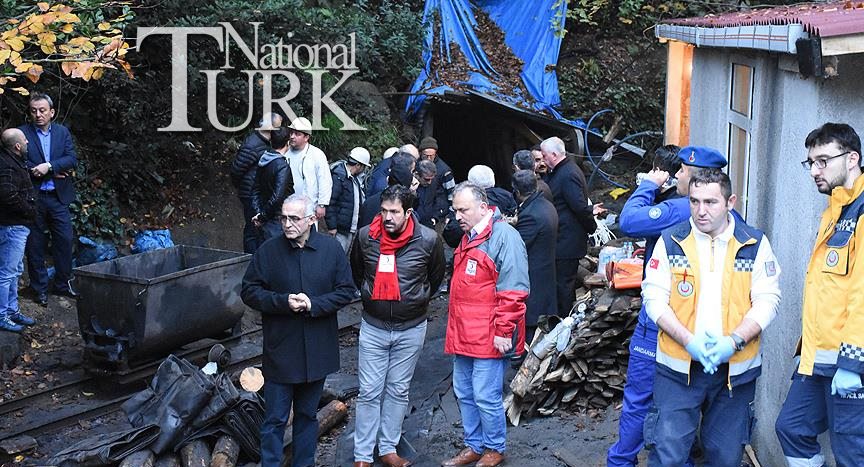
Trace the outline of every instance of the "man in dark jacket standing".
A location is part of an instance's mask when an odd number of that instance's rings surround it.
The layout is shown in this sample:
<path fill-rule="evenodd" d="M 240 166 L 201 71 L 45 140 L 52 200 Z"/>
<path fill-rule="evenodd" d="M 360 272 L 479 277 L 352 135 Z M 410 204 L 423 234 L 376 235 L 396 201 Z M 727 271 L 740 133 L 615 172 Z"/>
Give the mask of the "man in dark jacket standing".
<path fill-rule="evenodd" d="M 435 163 L 437 169 L 436 182 L 438 188 L 439 204 L 449 205 L 452 200 L 453 195 L 453 191 L 456 185 L 452 171 L 448 164 L 439 156 L 437 140 L 431 136 L 427 136 L 422 139 L 419 148 L 421 159 L 426 159 Z"/>
<path fill-rule="evenodd" d="M 28 151 L 28 142 L 23 132 L 17 129 L 9 129 L 4 131 L 0 137 L 2 144 L 0 148 L 0 329 L 19 333 L 25 325 L 34 325 L 36 320 L 21 314 L 18 304 L 18 279 L 23 272 L 23 258 L 30 225 L 35 221 L 37 212 L 35 194 L 25 162 Z"/>
<path fill-rule="evenodd" d="M 596 230 L 596 224 L 594 218 L 594 207 L 588 203 L 586 192 L 587 188 L 584 174 L 574 161 L 566 157 L 564 142 L 556 136 L 545 140 L 541 144 L 541 152 L 550 172 L 547 181 L 553 195 L 555 207 L 559 218 L 556 254 L 557 294 L 559 316 L 567 316 L 573 303 L 579 260 L 586 255 L 588 236 Z"/>
<path fill-rule="evenodd" d="M 408 391 L 426 334 L 428 303 L 432 294 L 437 291 L 444 277 L 443 245 L 435 231 L 419 223 L 413 214 L 414 194 L 402 185 L 388 186 L 381 195 L 381 210 L 372 223 L 359 231 L 352 255 L 352 265 L 356 284 L 360 286 L 364 307 L 359 340 L 359 358 L 358 367 L 360 390 L 357 400 L 354 445 L 354 467 L 372 467 L 376 437 L 381 460 L 387 467 L 405 467 L 412 464 L 398 455 L 396 450 L 401 434 L 402 423 L 408 407 Z"/>
<path fill-rule="evenodd" d="M 243 207 L 245 225 L 243 231 L 243 247 L 245 253 L 254 253 L 258 245 L 258 232 L 252 220 L 258 212 L 252 207 L 252 194 L 255 184 L 256 169 L 259 161 L 264 152 L 271 149 L 270 139 L 272 130 L 281 126 L 282 118 L 279 114 L 271 114 L 267 113 L 259 122 L 259 127 L 247 136 L 239 149 L 230 169 L 230 174 L 233 185 L 237 188 L 239 198 Z"/>
<path fill-rule="evenodd" d="M 279 219 L 283 202 L 289 196 L 294 193 L 293 177 L 285 154 L 288 150 L 288 128 L 276 128 L 271 132 L 270 139 L 274 149 L 265 151 L 257 164 L 258 168 L 254 171 L 255 175 L 255 182 L 252 192 L 252 207 L 255 214 L 252 221 L 257 230 L 257 242 L 256 247 L 268 239 L 282 234 L 282 225 Z"/>
<path fill-rule="evenodd" d="M 55 269 L 53 294 L 73 296 L 68 284 L 72 273 L 73 228 L 69 205 L 75 201 L 74 179 L 72 174 L 77 165 L 77 157 L 70 132 L 66 127 L 53 121 L 55 110 L 50 96 L 35 92 L 29 99 L 29 110 L 31 122 L 20 127 L 26 139 L 33 144 L 28 150 L 27 163 L 31 176 L 31 181 L 37 193 L 37 217 L 27 241 L 26 251 L 30 284 L 40 305 L 47 306 L 48 274 L 45 262 L 45 254 L 50 241 L 45 231 L 50 231 L 51 254 Z"/>
<path fill-rule="evenodd" d="M 558 224 L 558 215 L 553 204 L 544 197 L 537 187 L 537 178 L 533 170 L 520 170 L 515 173 L 512 183 L 516 199 L 519 203 L 516 227 L 526 247 L 528 258 L 528 266 L 531 289 L 526 304 L 526 342 L 530 343 L 536 329 L 538 316 L 557 314 L 556 281 L 555 259 Z"/>
<path fill-rule="evenodd" d="M 331 168 L 331 175 L 333 183 L 329 207 L 326 212 L 325 219 L 329 233 L 337 239 L 347 254 L 350 253 L 354 238 L 359 227 L 358 222 L 361 208 L 365 199 L 365 194 L 358 177 L 370 166 L 370 154 L 365 148 L 355 147 L 350 151 L 347 160 L 338 162 Z"/>
<path fill-rule="evenodd" d="M 314 232 L 310 227 L 317 222 L 314 203 L 307 196 L 296 194 L 287 198 L 282 207 L 281 216 L 284 235 L 272 238 L 260 246 L 253 257 L 244 277 L 241 295 L 243 302 L 262 313 L 264 396 L 266 407 L 265 420 L 261 429 L 262 467 L 279 467 L 282 460 L 284 430 L 293 404 L 293 467 L 314 467 L 318 426 L 316 414 L 326 376 L 340 368 L 337 311 L 351 302 L 355 292 L 348 260 L 338 243 L 331 237 Z"/>

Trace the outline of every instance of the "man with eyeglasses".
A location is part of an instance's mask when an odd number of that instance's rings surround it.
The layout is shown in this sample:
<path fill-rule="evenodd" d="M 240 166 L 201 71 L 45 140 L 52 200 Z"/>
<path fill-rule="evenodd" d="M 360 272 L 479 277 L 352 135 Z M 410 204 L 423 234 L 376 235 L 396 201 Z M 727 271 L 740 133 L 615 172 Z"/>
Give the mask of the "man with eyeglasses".
<path fill-rule="evenodd" d="M 818 192 L 829 195 L 828 206 L 823 212 L 814 248 L 808 265 L 803 293 L 802 336 L 799 343 L 800 360 L 786 399 L 776 422 L 775 426 L 788 466 L 822 466 L 825 462 L 816 436 L 829 430 L 832 449 L 838 466 L 860 465 L 864 456 L 864 394 L 861 377 L 864 372 L 864 270 L 856 264 L 857 246 L 864 244 L 864 229 L 857 228 L 864 213 L 864 179 L 861 168 L 861 141 L 855 130 L 847 124 L 827 123 L 809 133 L 805 141 L 809 156 L 801 163 L 815 181 Z"/>
<path fill-rule="evenodd" d="M 326 213 L 325 220 L 329 234 L 337 239 L 347 254 L 349 254 L 356 233 L 359 227 L 358 222 L 361 207 L 365 198 L 359 177 L 370 166 L 370 154 L 365 148 L 357 147 L 351 150 L 346 160 L 335 163 L 331 169 L 333 184 L 329 208 Z"/>
<path fill-rule="evenodd" d="M 293 405 L 293 467 L 314 466 L 318 425 L 316 415 L 326 376 L 340 368 L 337 311 L 351 302 L 355 293 L 350 267 L 344 251 L 334 238 L 316 232 L 311 227 L 317 220 L 314 201 L 303 195 L 293 194 L 284 201 L 279 218 L 284 235 L 272 238 L 261 245 L 253 256 L 243 279 L 241 297 L 244 303 L 262 313 L 263 348 L 262 367 L 264 378 L 265 419 L 261 429 L 261 467 L 279 467 L 282 463 L 284 430 Z"/>

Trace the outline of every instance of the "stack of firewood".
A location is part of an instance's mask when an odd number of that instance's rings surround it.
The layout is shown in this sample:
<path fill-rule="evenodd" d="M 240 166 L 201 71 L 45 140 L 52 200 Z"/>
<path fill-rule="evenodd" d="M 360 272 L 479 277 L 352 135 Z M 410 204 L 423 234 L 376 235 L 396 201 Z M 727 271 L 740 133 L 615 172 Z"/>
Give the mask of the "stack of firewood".
<path fill-rule="evenodd" d="M 541 343 L 546 334 L 555 332 L 552 322 L 546 329 L 538 328 L 525 360 L 510 385 L 512 392 L 505 401 L 508 417 L 514 425 L 518 424 L 523 413 L 547 415 L 565 405 L 586 409 L 598 409 L 606 407 L 623 392 L 629 354 L 629 342 L 637 321 L 641 303 L 638 289 L 620 291 L 608 288 L 596 278 L 584 281 L 588 289 L 582 289 L 571 314 L 575 322 L 561 343 L 566 343 L 561 351 L 554 345 L 545 347 Z M 586 284 L 597 284 L 592 287 Z"/>

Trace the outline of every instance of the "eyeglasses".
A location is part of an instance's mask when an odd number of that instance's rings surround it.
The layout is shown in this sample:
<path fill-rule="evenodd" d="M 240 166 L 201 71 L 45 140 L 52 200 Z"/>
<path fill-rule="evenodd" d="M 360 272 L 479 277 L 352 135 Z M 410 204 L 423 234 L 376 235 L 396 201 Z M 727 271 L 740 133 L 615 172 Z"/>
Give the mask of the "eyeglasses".
<path fill-rule="evenodd" d="M 287 221 L 294 225 L 296 225 L 301 221 L 306 219 L 312 217 L 312 215 L 300 217 L 294 216 L 290 216 L 278 215 L 275 219 L 281 223 L 285 223 Z"/>
<path fill-rule="evenodd" d="M 840 154 L 834 156 L 812 160 L 808 159 L 801 162 L 802 167 L 809 171 L 814 164 L 817 169 L 822 169 L 826 168 L 829 160 L 841 157 L 849 154 L 854 151 L 847 151 Z"/>

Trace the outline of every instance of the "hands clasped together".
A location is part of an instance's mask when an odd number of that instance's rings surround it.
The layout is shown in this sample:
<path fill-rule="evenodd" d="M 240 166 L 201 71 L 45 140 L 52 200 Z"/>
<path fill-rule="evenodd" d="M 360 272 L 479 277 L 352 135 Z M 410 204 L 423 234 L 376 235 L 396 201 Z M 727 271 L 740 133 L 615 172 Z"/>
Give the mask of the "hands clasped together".
<path fill-rule="evenodd" d="M 685 347 L 692 359 L 698 361 L 702 364 L 704 373 L 714 374 L 720 365 L 727 362 L 735 352 L 735 342 L 729 335 L 721 336 L 716 336 L 709 332 L 695 335 Z"/>

